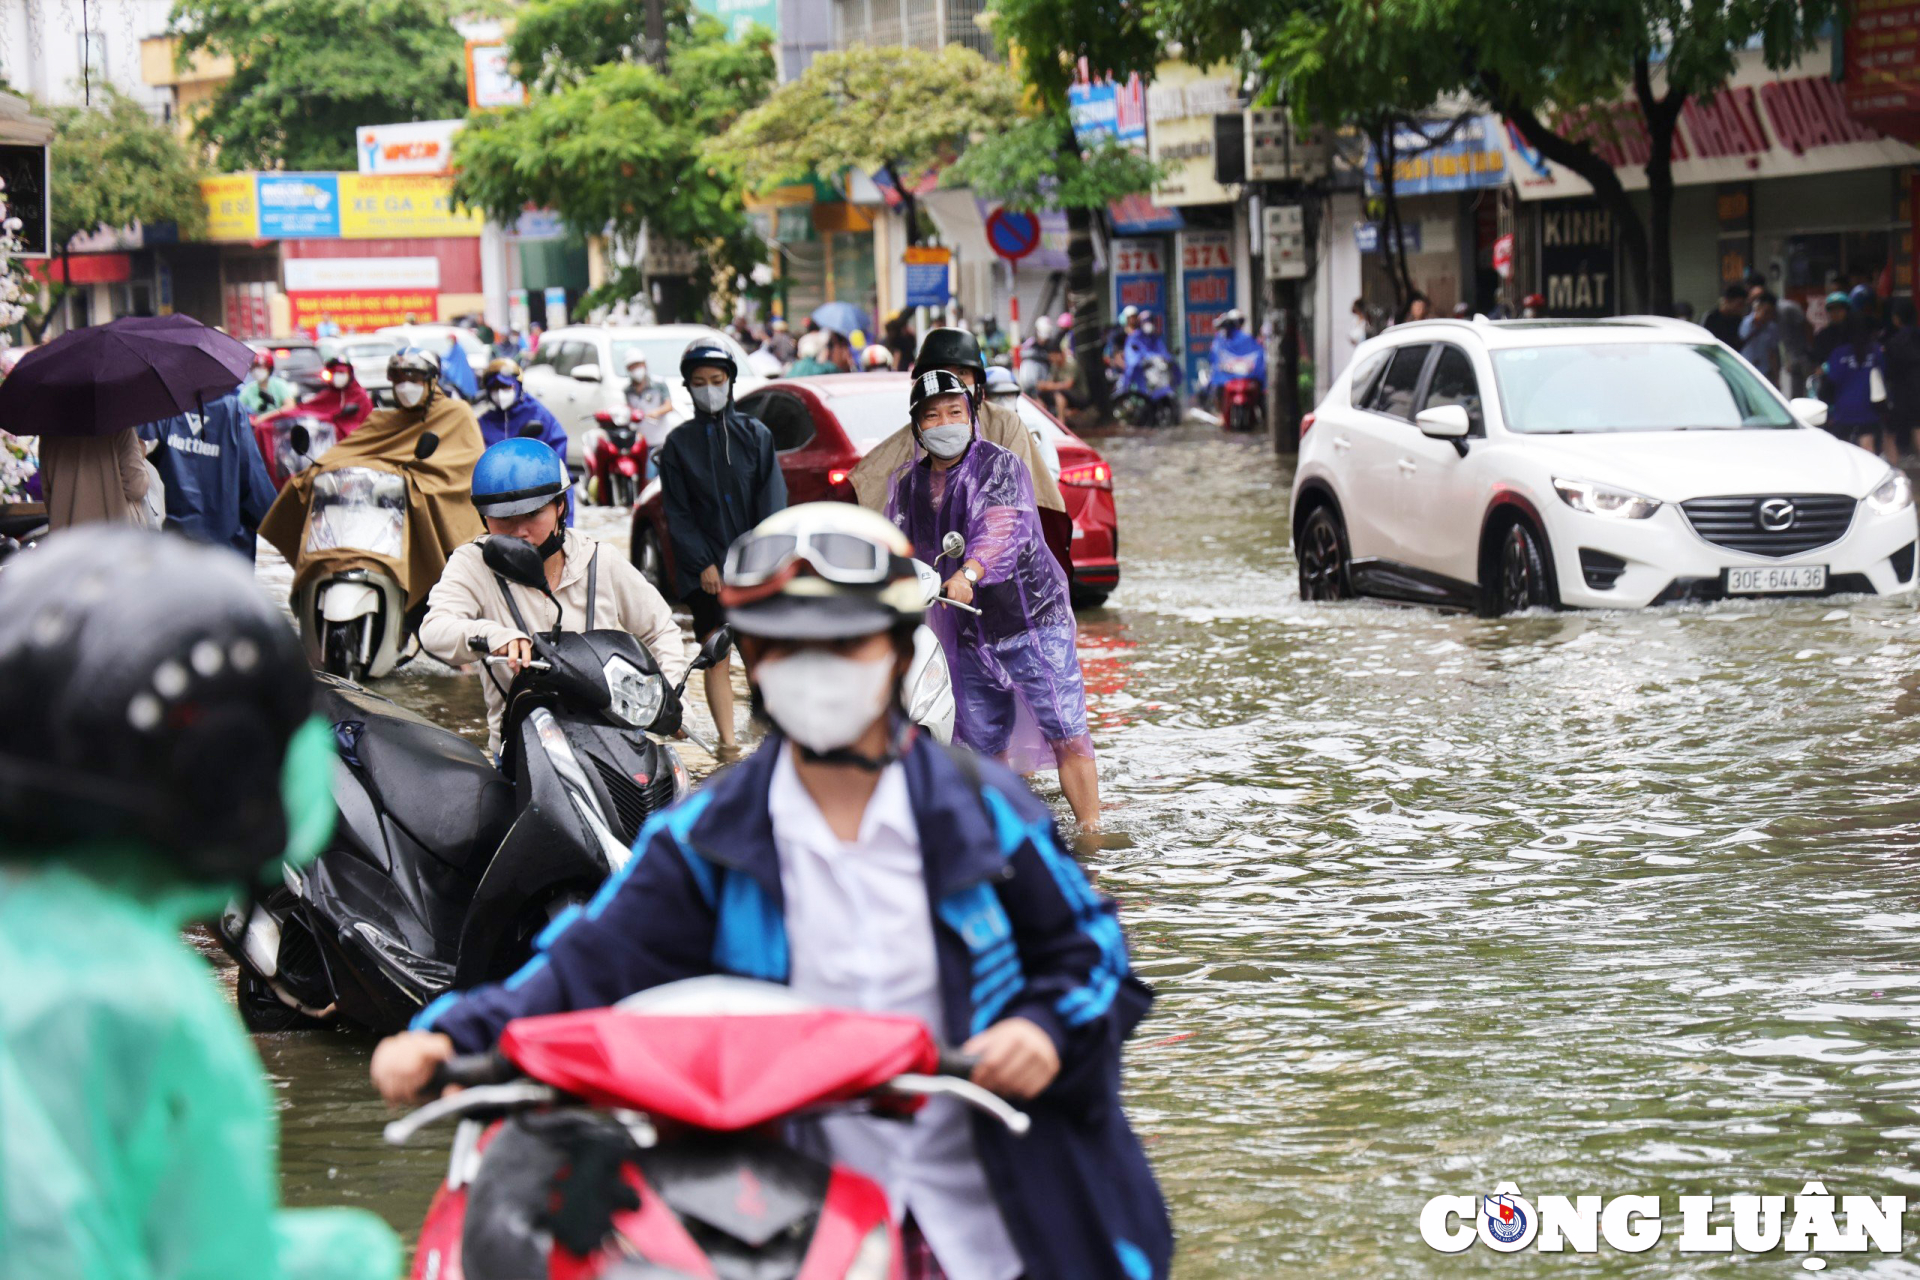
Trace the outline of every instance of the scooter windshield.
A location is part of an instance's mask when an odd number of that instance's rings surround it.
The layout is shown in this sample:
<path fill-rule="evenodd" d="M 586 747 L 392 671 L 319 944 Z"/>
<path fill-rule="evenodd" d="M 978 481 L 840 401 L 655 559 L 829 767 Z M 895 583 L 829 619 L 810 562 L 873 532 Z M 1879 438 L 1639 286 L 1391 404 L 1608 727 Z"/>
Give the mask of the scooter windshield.
<path fill-rule="evenodd" d="M 322 473 L 315 477 L 305 550 L 308 554 L 337 549 L 353 549 L 397 560 L 405 554 L 406 481 L 396 473 L 361 467 L 350 467 Z"/>

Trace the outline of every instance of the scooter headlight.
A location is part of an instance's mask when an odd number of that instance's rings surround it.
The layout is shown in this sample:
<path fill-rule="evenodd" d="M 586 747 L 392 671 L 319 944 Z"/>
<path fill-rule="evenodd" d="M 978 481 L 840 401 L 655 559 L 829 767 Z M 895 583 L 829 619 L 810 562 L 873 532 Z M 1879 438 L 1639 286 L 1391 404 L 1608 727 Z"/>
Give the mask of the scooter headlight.
<path fill-rule="evenodd" d="M 1891 469 L 1883 481 L 1866 499 L 1867 506 L 1877 514 L 1888 515 L 1893 514 L 1911 505 L 1913 498 L 1911 483 L 1905 473 L 1897 469 Z"/>
<path fill-rule="evenodd" d="M 663 676 L 645 674 L 625 658 L 616 656 L 608 659 L 602 671 L 611 697 L 609 714 L 632 728 L 643 728 L 652 723 L 659 713 L 667 695 Z"/>

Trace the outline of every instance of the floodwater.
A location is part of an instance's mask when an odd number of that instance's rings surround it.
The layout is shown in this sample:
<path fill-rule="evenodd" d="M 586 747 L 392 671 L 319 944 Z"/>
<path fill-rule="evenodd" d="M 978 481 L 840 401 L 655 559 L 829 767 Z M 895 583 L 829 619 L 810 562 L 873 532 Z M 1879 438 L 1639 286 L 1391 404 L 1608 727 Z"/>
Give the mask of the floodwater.
<path fill-rule="evenodd" d="M 1495 622 L 1364 603 L 1306 607 L 1297 599 L 1286 521 L 1289 466 L 1262 442 L 1185 430 L 1097 440 L 1117 473 L 1125 576 L 1108 609 L 1081 615 L 1081 643 L 1109 822 L 1090 864 L 1121 904 L 1137 965 L 1159 994 L 1127 1057 L 1130 1106 L 1174 1209 L 1181 1277 L 1523 1275 L 1663 1276 L 1798 1273 L 1806 1254 L 1680 1255 L 1677 1195 L 1738 1192 L 1791 1196 L 1816 1179 L 1833 1195 L 1919 1195 L 1920 803 L 1920 617 L 1910 601 L 1747 602 L 1623 614 L 1537 615 Z M 444 1165 L 442 1145 L 397 1153 L 378 1145 L 384 1111 L 365 1086 L 366 1041 L 336 1033 L 259 1038 L 283 1104 L 283 1164 L 290 1203 L 362 1203 L 411 1234 Z M 1440 1255 L 1420 1241 L 1418 1213 L 1431 1195 L 1488 1193 L 1508 1179 L 1525 1195 L 1661 1195 L 1667 1234 L 1647 1253 Z M 477 678 L 421 668 L 390 681 L 386 691 L 466 732 L 480 726 Z M 1896 1256 L 1828 1254 L 1830 1268 L 1920 1277 L 1920 1267 Z"/>

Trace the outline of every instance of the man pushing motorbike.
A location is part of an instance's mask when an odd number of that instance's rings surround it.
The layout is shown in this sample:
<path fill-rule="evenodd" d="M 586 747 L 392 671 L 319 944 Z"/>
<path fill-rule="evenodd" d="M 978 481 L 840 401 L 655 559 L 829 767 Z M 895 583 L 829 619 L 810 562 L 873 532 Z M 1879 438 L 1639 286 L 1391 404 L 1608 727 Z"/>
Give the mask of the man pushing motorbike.
<path fill-rule="evenodd" d="M 399 1273 L 399 1241 L 364 1210 L 281 1210 L 275 1169 L 276 1107 L 257 1054 L 202 958 L 180 936 L 184 924 L 216 918 L 232 895 L 274 884 L 319 853 L 334 826 L 332 726 L 312 715 L 314 681 L 287 621 L 231 552 L 156 533 L 97 525 L 56 535 L 0 574 L 0 1042 L 0 1276 L 37 1280 L 385 1280 Z"/>
<path fill-rule="evenodd" d="M 563 458 L 541 440 L 515 436 L 488 447 L 473 471 L 472 502 L 490 533 L 524 540 L 542 554 L 548 587 L 560 606 L 559 627 L 580 632 L 608 626 L 625 630 L 648 646 L 669 685 L 677 685 L 689 665 L 680 629 L 664 599 L 623 554 L 604 554 L 598 541 L 561 523 L 572 481 Z M 456 547 L 431 595 L 419 633 L 422 647 L 450 665 L 464 664 L 483 654 L 498 658 L 507 673 L 519 672 L 533 657 L 529 631 L 554 627 L 553 603 L 540 593 L 498 578 L 485 565 L 480 541 Z M 498 759 L 507 679 L 490 674 L 483 684 L 488 714 L 489 750 Z"/>
<path fill-rule="evenodd" d="M 440 576 L 452 549 L 485 532 L 469 499 L 472 470 L 484 447 L 473 412 L 465 402 L 439 388 L 440 362 L 429 351 L 408 347 L 391 356 L 387 370 L 397 408 L 375 410 L 359 428 L 289 480 L 258 530 L 295 567 L 294 590 L 328 566 L 377 559 L 406 593 L 407 611 L 413 617 Z M 371 467 L 401 474 L 407 483 L 406 545 L 393 555 L 345 545 L 307 556 L 304 547 L 317 476 L 351 467 Z M 431 451 L 422 450 L 422 440 L 433 436 Z"/>
<path fill-rule="evenodd" d="M 906 719 L 901 696 L 925 602 L 905 538 L 876 514 L 825 502 L 773 515 L 732 545 L 724 571 L 723 599 L 771 733 L 760 751 L 642 829 L 633 859 L 510 981 L 441 1000 L 375 1051 L 372 1079 L 390 1103 L 417 1098 L 443 1059 L 488 1048 L 515 1017 L 610 1005 L 636 991 L 712 972 L 779 982 L 819 1004 L 913 1016 L 976 1059 L 974 1083 L 1022 1102 L 1034 1124 L 1024 1139 L 970 1119 L 951 1099 L 933 1099 L 908 1122 L 864 1116 L 827 1117 L 821 1133 L 834 1158 L 879 1181 L 903 1230 L 909 1280 L 1156 1279 L 1168 1275 L 1173 1242 L 1164 1202 L 1119 1101 L 1119 1052 L 1152 998 L 1132 972 L 1112 903 L 1094 891 L 1062 845 L 1048 809 L 1000 765 L 934 743 Z"/>

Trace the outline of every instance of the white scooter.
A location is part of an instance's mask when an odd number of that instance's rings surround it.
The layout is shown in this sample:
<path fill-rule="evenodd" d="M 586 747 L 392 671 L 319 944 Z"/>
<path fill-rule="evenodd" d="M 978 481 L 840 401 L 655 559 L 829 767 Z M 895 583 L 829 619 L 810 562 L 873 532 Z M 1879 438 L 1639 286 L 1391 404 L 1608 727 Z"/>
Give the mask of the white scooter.
<path fill-rule="evenodd" d="M 404 473 L 379 466 L 355 466 L 315 475 L 302 558 L 323 552 L 358 551 L 368 553 L 364 561 L 343 560 L 339 566 L 297 586 L 290 602 L 312 666 L 355 682 L 383 677 L 395 670 L 408 637 L 406 593 L 381 560 L 405 561 L 407 550 L 408 486 Z M 425 460 L 438 448 L 438 436 L 424 432 L 415 448 L 415 460 Z M 304 428 L 296 427 L 291 431 L 295 453 L 307 453 Z"/>
<path fill-rule="evenodd" d="M 929 627 L 921 624 L 914 633 L 915 655 L 907 677 L 909 718 L 929 731 L 941 744 L 951 744 L 955 718 L 955 701 L 950 672 L 941 643 Z M 914 560 L 926 605 L 943 604 L 977 614 L 978 610 L 943 596 L 944 584 L 936 571 L 923 561 Z M 961 533 L 947 534 L 942 546 L 943 558 L 964 559 L 965 543 Z"/>

